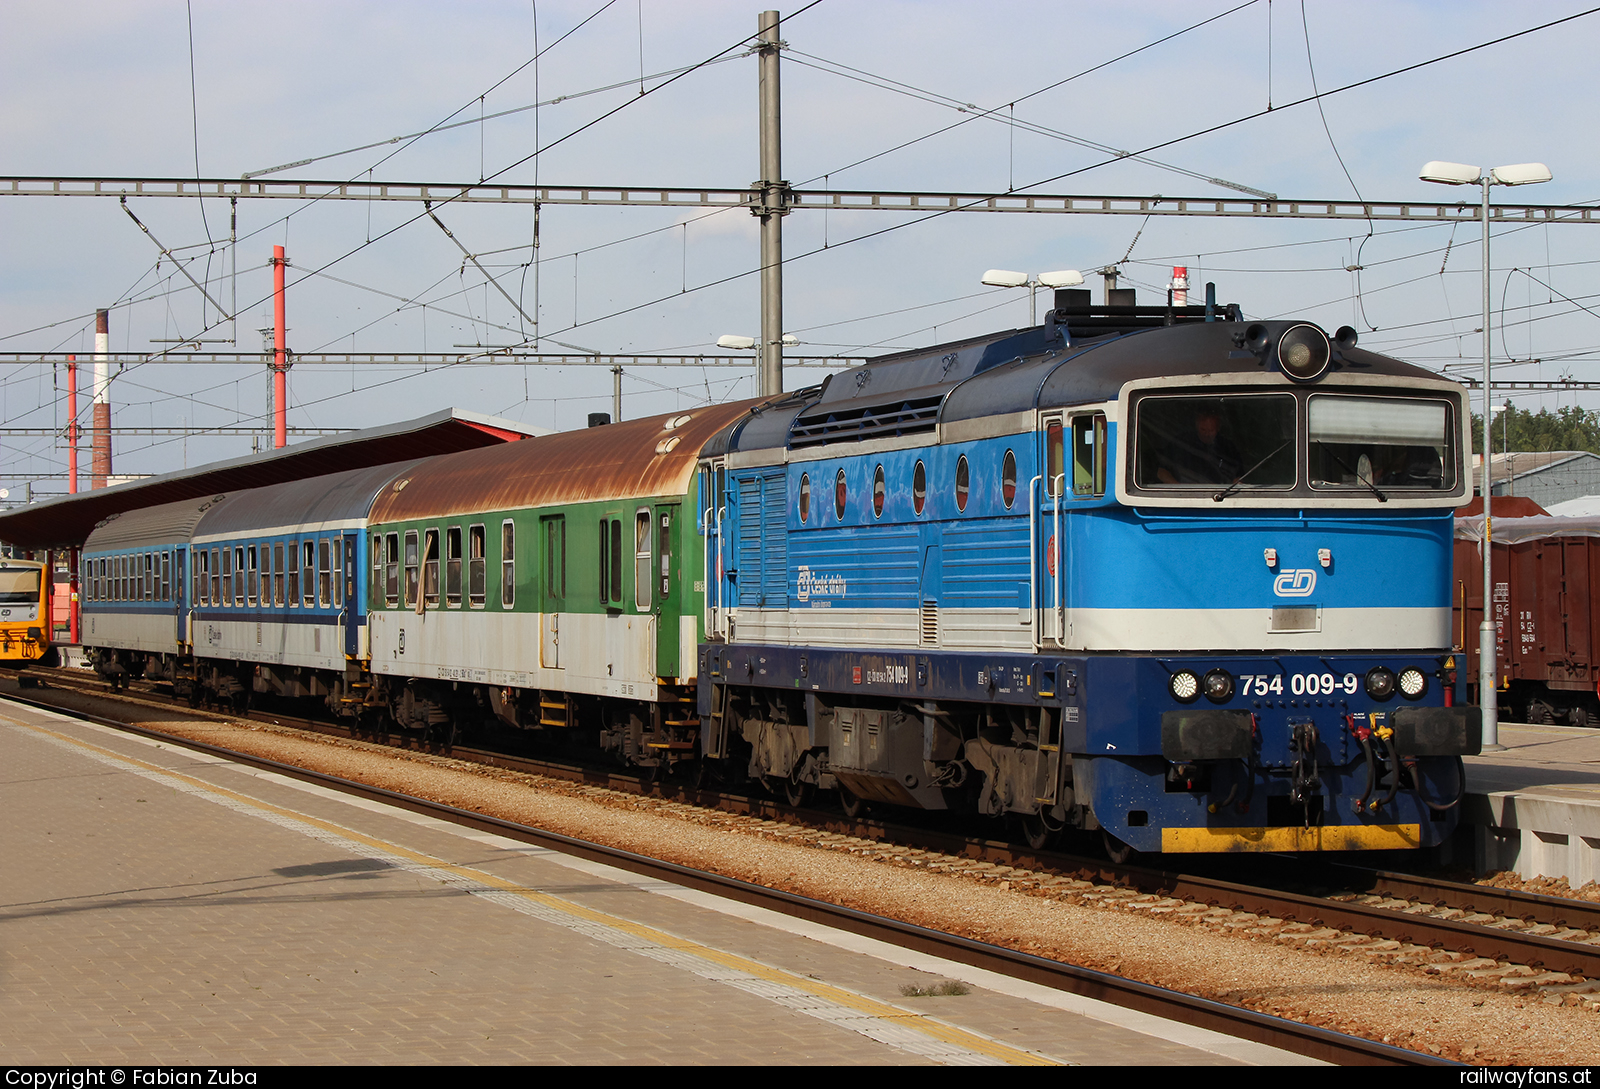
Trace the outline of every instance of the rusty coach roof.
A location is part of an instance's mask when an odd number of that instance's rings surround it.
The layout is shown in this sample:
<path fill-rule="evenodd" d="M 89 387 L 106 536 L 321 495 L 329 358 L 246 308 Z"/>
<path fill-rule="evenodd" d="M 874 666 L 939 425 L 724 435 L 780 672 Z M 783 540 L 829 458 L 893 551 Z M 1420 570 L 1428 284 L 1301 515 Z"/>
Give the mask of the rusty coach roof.
<path fill-rule="evenodd" d="M 469 451 L 430 461 L 394 481 L 374 502 L 371 519 L 374 523 L 443 517 L 472 512 L 613 499 L 626 500 L 684 493 L 693 476 L 700 451 L 713 436 L 747 416 L 759 400 L 696 408 L 671 414 L 541 437 L 501 447 Z"/>

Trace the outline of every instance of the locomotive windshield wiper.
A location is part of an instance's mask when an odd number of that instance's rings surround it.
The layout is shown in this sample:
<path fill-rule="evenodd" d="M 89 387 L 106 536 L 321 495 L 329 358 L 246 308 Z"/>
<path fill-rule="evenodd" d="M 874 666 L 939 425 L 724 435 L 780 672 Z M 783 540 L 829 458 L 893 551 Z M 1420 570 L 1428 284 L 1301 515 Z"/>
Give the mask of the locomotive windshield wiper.
<path fill-rule="evenodd" d="M 1239 490 L 1248 477 L 1293 441 L 1293 435 L 1261 459 L 1242 474 L 1225 490 L 1214 495 L 1213 502 L 1221 502 Z"/>
<path fill-rule="evenodd" d="M 1375 484 L 1369 476 L 1363 477 L 1359 470 L 1353 469 L 1326 443 L 1320 443 L 1326 452 L 1341 468 L 1355 477 L 1357 481 L 1366 485 L 1380 502 L 1387 502 L 1387 497 Z"/>

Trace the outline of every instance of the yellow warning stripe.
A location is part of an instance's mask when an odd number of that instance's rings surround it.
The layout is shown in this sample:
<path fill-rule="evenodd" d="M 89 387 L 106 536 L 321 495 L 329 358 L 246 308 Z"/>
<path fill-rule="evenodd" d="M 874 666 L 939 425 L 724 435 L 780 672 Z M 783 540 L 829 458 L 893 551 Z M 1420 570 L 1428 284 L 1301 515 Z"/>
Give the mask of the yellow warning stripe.
<path fill-rule="evenodd" d="M 1164 828 L 1162 832 L 1162 851 L 1167 852 L 1279 852 L 1345 850 L 1413 849 L 1421 845 L 1420 825 L 1414 823 L 1396 825 L 1287 827 L 1193 828 Z"/>
<path fill-rule="evenodd" d="M 168 768 L 161 767 L 30 723 L 19 724 L 63 742 L 187 783 L 196 789 L 222 796 L 238 804 L 299 822 L 407 860 L 417 865 L 519 896 L 545 908 L 772 982 L 798 990 L 882 1021 L 923 1033 L 927 1036 L 1013 1066 L 1059 1066 L 1057 1061 L 989 1038 L 870 997 L 712 947 L 545 893 L 481 870 L 460 866 L 322 819 L 253 798 Z"/>

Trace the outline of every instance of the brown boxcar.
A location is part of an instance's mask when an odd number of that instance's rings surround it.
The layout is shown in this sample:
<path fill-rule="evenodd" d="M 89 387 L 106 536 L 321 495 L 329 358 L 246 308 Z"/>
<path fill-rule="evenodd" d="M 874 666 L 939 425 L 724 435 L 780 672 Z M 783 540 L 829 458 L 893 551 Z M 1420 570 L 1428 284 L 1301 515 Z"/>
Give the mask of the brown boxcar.
<path fill-rule="evenodd" d="M 1600 720 L 1600 603 L 1590 591 L 1600 585 L 1600 518 L 1499 516 L 1499 502 L 1493 522 L 1492 569 L 1493 614 L 1497 625 L 1497 657 L 1501 707 L 1507 720 L 1582 725 Z M 1464 652 L 1456 662 L 1475 702 L 1478 672 L 1478 629 L 1483 613 L 1482 551 L 1483 518 L 1476 515 L 1458 517 L 1454 553 L 1453 643 Z"/>

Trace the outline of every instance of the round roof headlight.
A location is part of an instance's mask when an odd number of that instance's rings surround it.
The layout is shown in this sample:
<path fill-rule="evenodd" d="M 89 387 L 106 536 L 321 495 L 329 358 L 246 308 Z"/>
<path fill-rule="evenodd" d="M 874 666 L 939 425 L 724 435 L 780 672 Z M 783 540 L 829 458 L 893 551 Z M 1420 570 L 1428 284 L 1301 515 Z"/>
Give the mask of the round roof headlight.
<path fill-rule="evenodd" d="M 1235 689 L 1234 679 L 1225 669 L 1217 668 L 1208 672 L 1204 678 L 1204 689 L 1206 697 L 1213 702 L 1220 703 L 1226 702 L 1233 697 Z"/>
<path fill-rule="evenodd" d="M 1298 381 L 1313 381 L 1325 374 L 1331 359 L 1331 347 L 1326 335 L 1317 327 L 1307 324 L 1300 324 L 1292 327 L 1279 338 L 1276 353 L 1280 367 L 1289 377 Z"/>
<path fill-rule="evenodd" d="M 1187 670 L 1180 670 L 1172 675 L 1169 682 L 1169 689 L 1173 698 L 1180 702 L 1187 703 L 1191 702 L 1197 698 L 1200 692 L 1200 680 L 1194 672 Z"/>
<path fill-rule="evenodd" d="M 1418 699 L 1427 691 L 1427 676 L 1419 669 L 1412 667 L 1402 671 L 1398 679 L 1398 688 L 1407 699 Z"/>
<path fill-rule="evenodd" d="M 1383 666 L 1377 666 L 1368 672 L 1365 679 L 1365 689 L 1369 697 L 1380 702 L 1388 700 L 1393 696 L 1396 686 L 1396 678 L 1393 671 Z"/>

